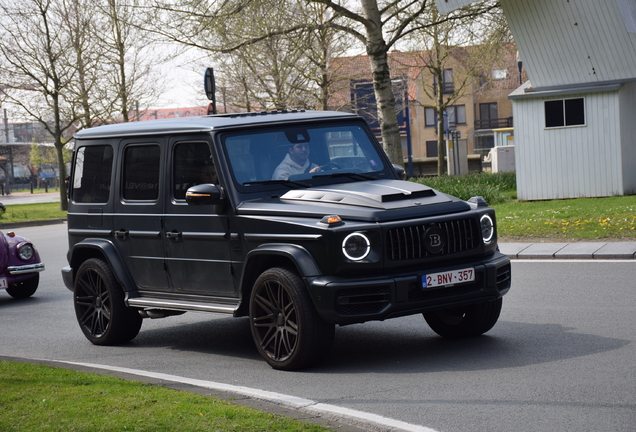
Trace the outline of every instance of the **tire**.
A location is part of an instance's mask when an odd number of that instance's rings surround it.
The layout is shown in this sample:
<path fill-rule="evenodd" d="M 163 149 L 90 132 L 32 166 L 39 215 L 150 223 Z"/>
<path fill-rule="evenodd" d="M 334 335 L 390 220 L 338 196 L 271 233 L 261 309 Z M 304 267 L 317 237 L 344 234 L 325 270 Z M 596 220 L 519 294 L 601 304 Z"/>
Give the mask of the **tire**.
<path fill-rule="evenodd" d="M 13 284 L 8 288 L 6 290 L 7 293 L 14 298 L 26 298 L 32 296 L 36 291 L 38 287 L 39 283 L 39 273 L 36 273 L 34 276 L 26 280 Z"/>
<path fill-rule="evenodd" d="M 126 307 L 124 301 L 124 293 L 111 268 L 108 264 L 99 259 L 92 258 L 84 262 L 80 267 L 75 278 L 74 287 L 74 305 L 77 319 L 81 329 L 88 340 L 96 345 L 114 345 L 130 341 L 138 334 L 142 323 L 142 318 L 136 310 Z"/>
<path fill-rule="evenodd" d="M 255 344 L 260 354 L 272 368 L 279 370 L 297 370 L 311 366 L 322 360 L 331 349 L 334 340 L 335 326 L 326 322 L 320 317 L 315 309 L 304 284 L 297 274 L 289 270 L 281 268 L 272 268 L 263 272 L 255 282 L 250 298 L 250 326 Z"/>
<path fill-rule="evenodd" d="M 426 321 L 433 331 L 442 337 L 451 338 L 464 338 L 478 336 L 490 330 L 496 323 L 499 317 L 502 306 L 502 298 L 492 301 L 473 305 L 465 307 L 422 314 Z"/>

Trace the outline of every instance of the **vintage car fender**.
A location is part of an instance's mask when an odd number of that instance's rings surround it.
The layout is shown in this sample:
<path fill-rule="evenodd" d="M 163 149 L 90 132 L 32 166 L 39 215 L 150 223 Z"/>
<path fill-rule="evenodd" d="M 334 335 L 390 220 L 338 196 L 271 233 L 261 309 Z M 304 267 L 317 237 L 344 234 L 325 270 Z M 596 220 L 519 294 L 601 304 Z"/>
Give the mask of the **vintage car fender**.
<path fill-rule="evenodd" d="M 69 254 L 68 258 L 70 265 L 62 269 L 62 275 L 65 285 L 69 290 L 73 291 L 74 287 L 74 275 L 84 261 L 90 258 L 100 258 L 105 260 L 111 267 L 117 279 L 122 286 L 125 292 L 135 291 L 137 288 L 114 245 L 108 240 L 93 238 L 88 238 L 74 245 Z"/>

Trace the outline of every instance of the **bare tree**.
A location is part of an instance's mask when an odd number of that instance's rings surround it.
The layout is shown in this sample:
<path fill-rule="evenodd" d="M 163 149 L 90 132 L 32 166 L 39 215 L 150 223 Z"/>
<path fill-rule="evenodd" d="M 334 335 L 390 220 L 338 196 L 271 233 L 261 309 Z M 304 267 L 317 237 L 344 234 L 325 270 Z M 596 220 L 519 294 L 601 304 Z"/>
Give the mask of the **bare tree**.
<path fill-rule="evenodd" d="M 112 102 L 124 122 L 132 121 L 131 114 L 139 109 L 139 103 L 144 108 L 157 100 L 163 87 L 163 81 L 159 74 L 158 67 L 170 57 L 170 53 L 165 53 L 166 45 L 155 44 L 151 34 L 146 32 L 140 27 L 142 16 L 137 0 L 126 1 L 116 0 L 100 0 L 93 3 L 100 12 L 100 26 L 95 36 L 99 42 L 102 65 L 100 69 L 106 81 L 105 86 L 108 93 L 106 99 Z"/>
<path fill-rule="evenodd" d="M 435 103 L 431 106 L 436 111 L 438 137 L 437 141 L 438 157 L 438 176 L 444 175 L 446 169 L 444 157 L 445 143 L 444 136 L 445 130 L 444 115 L 450 107 L 472 90 L 476 81 L 483 80 L 484 75 L 491 76 L 490 72 L 494 64 L 502 60 L 502 48 L 510 42 L 509 34 L 502 11 L 495 7 L 484 11 L 483 5 L 477 5 L 475 11 L 470 7 L 464 8 L 462 17 L 453 21 L 442 22 L 435 6 L 428 13 L 416 18 L 418 30 L 412 33 L 409 38 L 414 48 L 421 54 L 420 62 L 433 78 L 431 83 L 420 81 L 421 88 L 430 100 Z M 460 66 L 460 70 L 454 70 L 448 67 L 451 62 Z"/>
<path fill-rule="evenodd" d="M 2 0 L 1 6 L 0 33 L 3 42 L 0 46 L 1 57 L 5 63 L 0 81 L 8 100 L 22 109 L 32 118 L 44 126 L 53 138 L 58 160 L 60 179 L 66 178 L 63 149 L 69 130 L 78 118 L 75 108 L 74 94 L 70 89 L 75 78 L 76 70 L 70 56 L 71 43 L 60 15 L 61 11 L 52 0 Z M 60 187 L 61 209 L 65 211 L 68 207 L 65 182 L 61 181 Z"/>

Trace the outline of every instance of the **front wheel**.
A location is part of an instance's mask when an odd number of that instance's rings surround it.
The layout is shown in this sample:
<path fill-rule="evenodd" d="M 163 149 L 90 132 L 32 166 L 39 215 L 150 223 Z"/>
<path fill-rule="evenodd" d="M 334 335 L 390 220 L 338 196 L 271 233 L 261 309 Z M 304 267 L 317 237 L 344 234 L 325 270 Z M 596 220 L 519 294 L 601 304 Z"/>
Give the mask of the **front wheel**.
<path fill-rule="evenodd" d="M 75 278 L 74 289 L 74 303 L 77 320 L 82 331 L 88 340 L 97 345 L 114 345 L 130 341 L 138 334 L 142 323 L 142 318 L 136 310 L 126 307 L 124 301 L 124 293 L 111 268 L 108 264 L 99 259 L 92 258 L 84 262 L 80 267 Z"/>
<path fill-rule="evenodd" d="M 39 283 L 39 273 L 36 273 L 33 277 L 17 283 L 11 285 L 6 291 L 9 295 L 15 298 L 26 298 L 32 296 L 36 291 L 38 287 Z"/>
<path fill-rule="evenodd" d="M 427 313 L 422 314 L 426 321 L 433 331 L 442 337 L 453 338 L 462 338 L 478 336 L 490 330 L 498 320 L 502 306 L 502 297 L 496 300 L 464 307 Z"/>
<path fill-rule="evenodd" d="M 318 314 L 300 277 L 294 272 L 281 268 L 272 268 L 262 273 L 255 283 L 250 298 L 250 325 L 254 341 L 259 352 L 272 368 L 282 370 L 295 370 L 310 366 L 323 358 L 330 350 L 334 340 L 335 326 L 324 321 Z"/>

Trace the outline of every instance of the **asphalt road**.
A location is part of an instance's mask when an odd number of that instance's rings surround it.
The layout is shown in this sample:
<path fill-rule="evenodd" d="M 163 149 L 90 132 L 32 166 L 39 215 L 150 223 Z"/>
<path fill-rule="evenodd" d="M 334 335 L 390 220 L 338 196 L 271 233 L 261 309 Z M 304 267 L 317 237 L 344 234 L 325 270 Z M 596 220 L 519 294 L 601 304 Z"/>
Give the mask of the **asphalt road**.
<path fill-rule="evenodd" d="M 465 341 L 450 341 L 437 337 L 418 316 L 337 328 L 334 352 L 320 368 L 294 373 L 274 371 L 261 360 L 253 346 L 247 321 L 222 315 L 192 313 L 160 320 L 145 320 L 140 335 L 127 346 L 97 347 L 85 340 L 75 321 L 71 294 L 63 285 L 60 274 L 67 247 L 64 224 L 14 230 L 34 241 L 46 265 L 39 289 L 32 299 L 16 300 L 0 290 L 0 356 L 73 361 L 131 368 L 260 389 L 367 412 L 444 432 L 505 431 L 636 431 L 636 263 L 632 261 L 513 261 L 513 288 L 505 298 L 500 322 L 485 336 Z"/>

